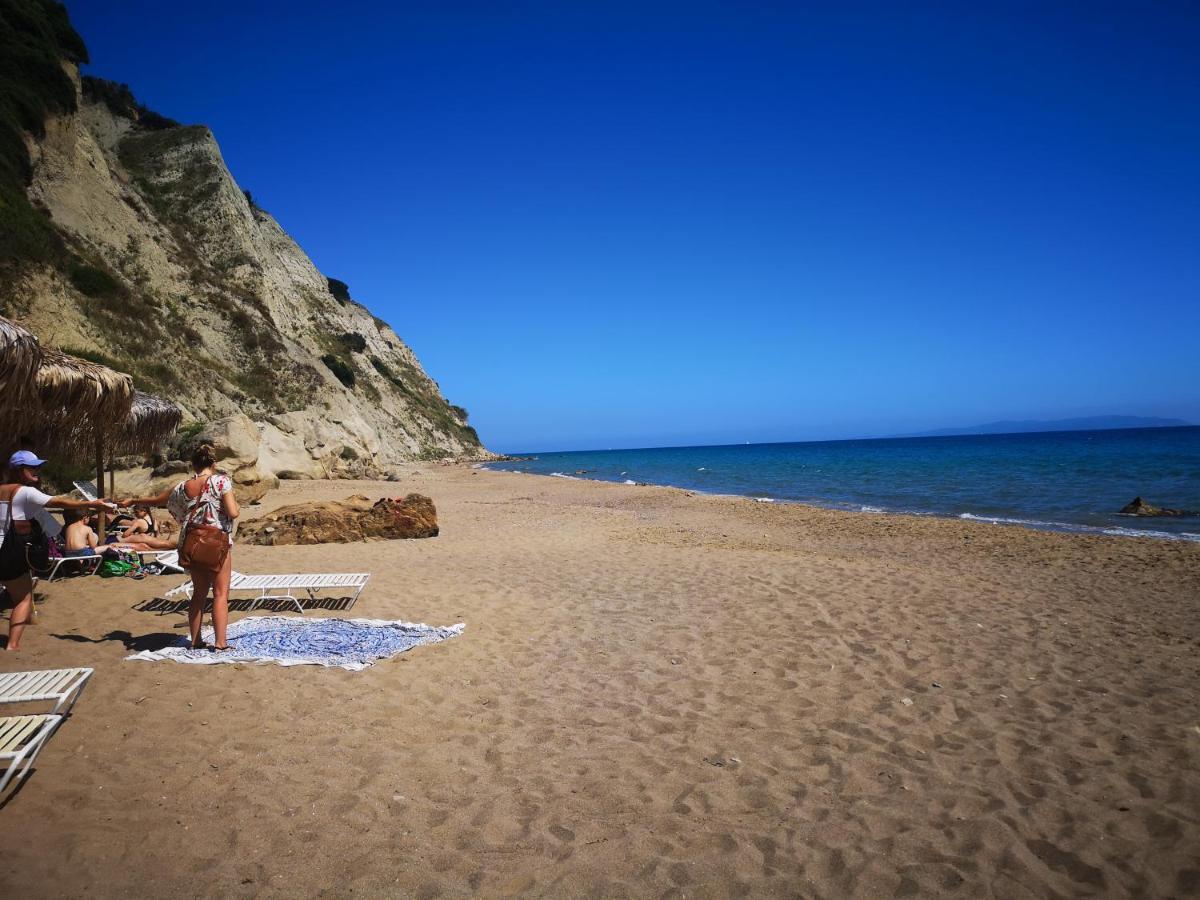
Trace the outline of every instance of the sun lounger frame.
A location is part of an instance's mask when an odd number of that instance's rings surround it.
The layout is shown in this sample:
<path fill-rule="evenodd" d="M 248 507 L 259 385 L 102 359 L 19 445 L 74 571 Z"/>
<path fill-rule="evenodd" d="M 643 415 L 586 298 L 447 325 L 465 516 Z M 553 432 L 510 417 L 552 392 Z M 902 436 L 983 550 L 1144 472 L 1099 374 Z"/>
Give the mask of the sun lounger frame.
<path fill-rule="evenodd" d="M 0 794 L 6 789 L 10 782 L 19 782 L 26 776 L 33 763 L 48 739 L 63 721 L 63 715 L 37 715 L 0 717 L 0 762 L 6 766 L 0 780 Z"/>
<path fill-rule="evenodd" d="M 353 589 L 354 593 L 346 609 L 350 610 L 369 581 L 370 573 L 298 573 L 274 575 L 249 575 L 234 571 L 231 575 L 230 592 L 256 592 L 250 611 L 254 610 L 261 603 L 270 600 L 285 600 L 294 604 L 298 612 L 305 613 L 300 601 L 305 597 L 295 595 L 292 591 L 304 591 L 308 599 L 315 601 L 320 591 L 342 588 Z M 184 596 L 190 599 L 192 595 L 192 583 L 190 580 L 166 593 L 165 597 Z"/>
<path fill-rule="evenodd" d="M 95 671 L 92 667 L 12 672 L 0 674 L 0 704 L 43 701 L 56 701 L 52 713 L 64 715 L 68 714 L 81 693 L 83 688 Z"/>
<path fill-rule="evenodd" d="M 52 582 L 59 579 L 61 569 L 68 563 L 77 563 L 82 564 L 78 577 L 83 577 L 96 574 L 104 557 L 98 552 L 91 556 L 65 556 L 55 559 L 49 572 L 46 577 L 46 582 Z"/>
<path fill-rule="evenodd" d="M 179 564 L 178 549 L 171 550 L 151 550 L 137 551 L 143 565 L 150 563 L 156 563 L 172 570 L 171 574 L 182 574 L 186 571 Z"/>
<path fill-rule="evenodd" d="M 55 559 L 45 581 L 52 582 L 68 576 L 59 574 L 65 563 L 84 563 L 77 577 L 83 577 L 96 574 L 103 560 L 102 549 L 94 556 L 71 557 L 67 556 Z M 178 564 L 178 550 L 142 550 L 137 552 L 143 564 L 157 563 L 170 570 L 169 574 L 182 574 L 186 571 Z"/>

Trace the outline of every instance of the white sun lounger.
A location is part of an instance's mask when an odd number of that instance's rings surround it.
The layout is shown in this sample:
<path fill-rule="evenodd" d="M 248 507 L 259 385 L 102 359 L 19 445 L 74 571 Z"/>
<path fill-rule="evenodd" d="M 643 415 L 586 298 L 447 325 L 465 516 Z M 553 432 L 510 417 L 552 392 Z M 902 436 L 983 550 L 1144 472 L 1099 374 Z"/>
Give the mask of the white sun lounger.
<path fill-rule="evenodd" d="M 304 612 L 300 599 L 293 592 L 305 591 L 310 600 L 316 600 L 317 592 L 341 589 L 354 590 L 347 609 L 352 608 L 370 578 L 370 573 L 285 574 L 279 575 L 249 575 L 234 571 L 231 575 L 230 592 L 257 592 L 251 611 L 260 603 L 267 600 L 286 600 L 294 603 L 300 614 Z M 167 592 L 165 597 L 182 596 L 190 598 L 192 594 L 191 580 Z"/>
<path fill-rule="evenodd" d="M 73 569 L 77 569 L 74 575 L 81 576 L 96 574 L 103 559 L 101 555 L 98 553 L 92 556 L 73 557 L 67 556 L 55 559 L 46 578 L 49 583 L 68 575 Z"/>
<path fill-rule="evenodd" d="M 94 482 L 82 481 L 74 481 L 73 484 L 75 488 L 82 496 L 85 500 L 92 501 L 98 499 L 99 493 Z"/>
<path fill-rule="evenodd" d="M 4 764 L 6 770 L 0 777 L 0 794 L 15 778 L 18 782 L 25 777 L 45 742 L 63 720 L 62 715 L 30 715 L 24 716 L 0 717 L 0 764 Z"/>
<path fill-rule="evenodd" d="M 138 552 L 144 565 L 148 563 L 156 563 L 171 573 L 184 574 L 185 570 L 179 565 L 179 550 L 147 550 Z"/>
<path fill-rule="evenodd" d="M 91 668 L 72 668 L 68 669 L 44 670 L 24 672 L 13 672 L 0 674 L 0 704 L 42 701 L 56 701 L 52 713 L 66 715 L 74 704 L 86 683 L 95 671 Z"/>
<path fill-rule="evenodd" d="M 50 582 L 67 577 L 73 568 L 77 569 L 76 576 L 95 575 L 103 561 L 102 552 L 94 556 L 72 557 L 64 557 L 55 559 L 46 580 Z M 137 551 L 143 564 L 154 563 L 161 565 L 167 574 L 184 574 L 185 570 L 178 563 L 178 550 L 146 550 Z"/>

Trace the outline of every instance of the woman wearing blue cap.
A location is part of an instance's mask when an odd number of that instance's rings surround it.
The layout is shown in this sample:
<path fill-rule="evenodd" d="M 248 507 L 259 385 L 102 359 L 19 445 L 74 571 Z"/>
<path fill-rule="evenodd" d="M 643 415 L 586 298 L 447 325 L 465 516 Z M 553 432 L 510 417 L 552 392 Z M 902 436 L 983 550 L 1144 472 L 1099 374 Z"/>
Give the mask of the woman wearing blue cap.
<path fill-rule="evenodd" d="M 27 450 L 20 450 L 10 457 L 8 483 L 0 486 L 0 581 L 14 604 L 10 616 L 9 635 L 5 649 L 11 651 L 20 649 L 20 639 L 26 625 L 30 624 L 33 608 L 33 586 L 26 548 L 39 536 L 38 514 L 47 508 L 66 509 L 112 509 L 111 503 L 101 500 L 91 501 L 75 500 L 67 496 L 51 497 L 38 489 L 40 467 L 46 462 Z"/>

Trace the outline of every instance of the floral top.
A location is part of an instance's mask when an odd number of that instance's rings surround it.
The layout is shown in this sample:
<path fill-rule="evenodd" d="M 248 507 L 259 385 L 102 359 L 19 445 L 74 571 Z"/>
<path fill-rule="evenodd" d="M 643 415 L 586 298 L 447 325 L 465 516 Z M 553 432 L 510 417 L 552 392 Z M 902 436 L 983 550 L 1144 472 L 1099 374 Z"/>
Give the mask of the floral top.
<path fill-rule="evenodd" d="M 185 490 L 186 480 L 178 484 L 171 493 L 167 505 L 168 511 L 181 525 L 179 541 L 181 547 L 189 525 L 217 527 L 227 532 L 231 546 L 234 521 L 226 515 L 221 505 L 221 497 L 234 489 L 229 475 L 218 473 L 209 477 L 201 493 L 194 499 L 188 497 Z"/>

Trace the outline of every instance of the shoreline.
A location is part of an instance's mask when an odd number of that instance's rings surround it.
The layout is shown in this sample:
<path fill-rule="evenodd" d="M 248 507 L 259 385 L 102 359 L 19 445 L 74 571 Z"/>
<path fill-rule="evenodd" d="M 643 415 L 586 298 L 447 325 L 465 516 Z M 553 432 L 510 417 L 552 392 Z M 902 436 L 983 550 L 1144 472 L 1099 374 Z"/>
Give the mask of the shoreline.
<path fill-rule="evenodd" d="M 968 512 L 956 514 L 917 510 L 896 510 L 865 504 L 848 503 L 841 505 L 832 500 L 825 504 L 810 500 L 799 500 L 742 494 L 733 494 L 671 484 L 652 482 L 618 481 L 557 472 L 549 473 L 493 468 L 490 462 L 471 462 L 471 468 L 481 471 L 640 487 L 649 486 L 681 491 L 694 495 L 748 500 L 769 504 L 797 505 L 814 509 L 860 514 L 900 516 L 976 522 L 1024 529 L 1046 533 L 1078 534 L 1200 543 L 1200 532 L 1169 532 L 1147 529 L 1092 525 L 1082 523 L 1052 522 L 976 514 Z"/>
<path fill-rule="evenodd" d="M 1200 842 L 1200 681 L 1200 545 L 996 528 L 965 520 L 863 514 L 646 487 L 414 463 L 397 482 L 285 482 L 248 516 L 295 502 L 418 493 L 434 498 L 442 531 L 437 538 L 307 546 L 234 546 L 235 568 L 248 573 L 368 571 L 373 575 L 350 617 L 467 625 L 455 640 L 416 649 L 363 670 L 124 661 L 149 638 L 181 634 L 186 619 L 136 609 L 183 579 L 74 579 L 43 586 L 39 621 L 0 671 L 92 665 L 97 672 L 17 796 L 0 813 L 0 885 L 13 896 L 158 894 L 287 897 L 320 895 L 785 896 L 843 897 L 914 896 L 1185 895 L 1200 886 L 1193 848 Z"/>

